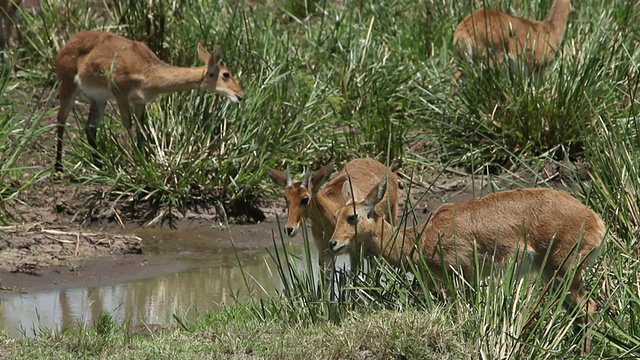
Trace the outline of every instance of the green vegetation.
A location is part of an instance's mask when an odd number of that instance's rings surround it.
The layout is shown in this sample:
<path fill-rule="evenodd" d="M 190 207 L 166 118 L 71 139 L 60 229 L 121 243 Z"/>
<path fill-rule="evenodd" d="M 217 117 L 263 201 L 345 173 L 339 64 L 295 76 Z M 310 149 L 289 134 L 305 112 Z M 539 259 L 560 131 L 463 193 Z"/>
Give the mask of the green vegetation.
<path fill-rule="evenodd" d="M 237 202 L 271 197 L 276 192 L 261 166 L 288 163 L 299 172 L 303 166 L 318 167 L 334 157 L 343 163 L 356 156 L 371 156 L 390 163 L 428 185 L 439 173 L 493 174 L 490 183 L 500 190 L 513 169 L 537 169 L 544 163 L 580 160 L 587 164 L 590 176 L 581 178 L 568 167 L 563 172 L 574 194 L 601 215 L 608 226 L 607 245 L 599 262 L 585 277 L 600 308 L 589 332 L 593 337 L 592 355 L 596 358 L 636 358 L 640 356 L 640 263 L 637 256 L 640 231 L 640 131 L 637 96 L 640 58 L 640 8 L 632 1 L 578 1 L 556 62 L 542 74 L 529 76 L 523 69 L 467 67 L 464 84 L 453 98 L 448 96 L 453 74 L 451 39 L 454 26 L 480 2 L 467 1 L 352 1 L 343 6 L 331 1 L 287 0 L 260 2 L 254 10 L 236 1 L 120 1 L 112 9 L 101 3 L 42 0 L 40 13 L 22 12 L 21 40 L 4 54 L 0 82 L 0 223 L 20 221 L 13 206 L 23 188 L 42 182 L 80 180 L 70 187 L 101 186 L 106 190 L 91 195 L 116 206 L 124 200 L 158 209 L 169 207 L 187 209 L 203 205 L 231 207 Z M 129 333 L 106 316 L 91 330 L 43 336 L 36 340 L 0 339 L 0 346 L 17 358 L 364 358 L 366 351 L 381 359 L 476 358 L 546 359 L 578 358 L 586 335 L 571 328 L 576 316 L 561 309 L 563 291 L 541 297 L 542 287 L 532 274 L 523 284 L 508 266 L 499 279 L 489 278 L 479 284 L 466 284 L 455 278 L 445 280 L 446 296 L 428 289 L 425 280 L 411 278 L 381 262 L 360 278 L 337 286 L 338 296 L 327 298 L 326 291 L 317 289 L 309 269 L 299 269 L 290 255 L 279 267 L 285 287 L 282 296 L 241 305 L 148 337 Z M 53 173 L 53 127 L 56 111 L 54 65 L 56 52 L 70 36 L 81 29 L 104 29 L 147 43 L 165 62 L 196 66 L 196 42 L 223 47 L 223 59 L 243 86 L 246 96 L 240 107 L 199 91 L 167 95 L 148 106 L 148 156 L 136 148 L 124 132 L 112 106 L 97 133 L 105 167 L 94 168 L 82 128 L 69 120 L 64 158 L 68 179 L 57 179 Z M 551 1 L 508 1 L 521 14 L 544 18 Z M 87 107 L 76 108 L 78 124 L 87 120 Z M 505 2 L 482 1 L 494 9 Z"/>
<path fill-rule="evenodd" d="M 231 309 L 208 315 L 190 326 L 189 330 L 163 330 L 147 336 L 137 333 L 132 334 L 120 327 L 107 315 L 103 315 L 94 328 L 81 334 L 67 335 L 53 339 L 47 337 L 31 341 L 31 346 L 19 347 L 16 341 L 0 337 L 0 341 L 6 348 L 13 348 L 13 359 L 51 358 L 60 359 L 94 358 L 125 359 L 137 358 L 160 359 L 261 359 L 267 358 L 300 359 L 355 358 L 369 354 L 375 354 L 381 358 L 393 358 L 397 354 L 403 354 L 405 358 L 426 359 L 460 359 L 467 350 L 463 348 L 443 308 L 427 314 L 418 311 L 392 312 L 381 312 L 373 314 L 356 314 L 339 327 L 329 323 L 311 328 L 302 324 L 292 325 L 280 319 L 265 321 L 256 319 L 247 307 L 237 306 Z M 392 329 L 387 324 L 395 324 Z"/>

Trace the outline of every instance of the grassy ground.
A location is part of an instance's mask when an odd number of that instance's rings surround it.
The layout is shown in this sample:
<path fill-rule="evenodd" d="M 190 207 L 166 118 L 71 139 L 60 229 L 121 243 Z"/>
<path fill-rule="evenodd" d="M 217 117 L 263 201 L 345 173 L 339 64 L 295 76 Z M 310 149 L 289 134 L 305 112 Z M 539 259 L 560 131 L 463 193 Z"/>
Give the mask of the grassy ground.
<path fill-rule="evenodd" d="M 599 311 L 593 329 L 595 357 L 637 357 L 640 351 L 638 233 L 640 218 L 640 154 L 637 92 L 638 82 L 640 9 L 632 1 L 578 1 L 556 62 L 535 80 L 522 70 L 465 68 L 466 82 L 453 99 L 448 96 L 453 72 L 451 41 L 454 26 L 481 1 L 350 1 L 343 6 L 330 1 L 269 0 L 253 9 L 233 1 L 119 1 L 107 8 L 103 3 L 41 0 L 39 12 L 23 11 L 18 44 L 5 52 L 0 91 L 0 222 L 20 222 L 15 205 L 24 189 L 50 180 L 76 187 L 100 186 L 100 193 L 92 193 L 116 207 L 119 203 L 181 209 L 220 204 L 232 209 L 234 203 L 273 197 L 277 190 L 264 175 L 262 165 L 317 168 L 333 157 L 342 162 L 357 156 L 371 156 L 390 163 L 422 182 L 430 183 L 438 172 L 508 175 L 521 170 L 536 170 L 549 161 L 582 161 L 590 171 L 585 178 L 566 170 L 575 195 L 599 213 L 608 225 L 607 246 L 600 261 L 587 276 L 594 298 L 603 308 L 614 304 L 618 313 Z M 379 272 L 366 278 L 361 286 L 343 288 L 340 302 L 329 301 L 297 273 L 282 299 L 243 305 L 177 329 L 141 337 L 128 334 L 107 319 L 88 333 L 46 336 L 38 340 L 2 340 L 2 347 L 18 358 L 41 356 L 68 358 L 144 357 L 225 358 L 365 358 L 369 350 L 374 358 L 447 358 L 575 358 L 585 333 L 574 333 L 570 321 L 578 315 L 565 313 L 551 295 L 538 302 L 539 286 L 525 286 L 506 271 L 500 283 L 491 281 L 476 289 L 451 281 L 454 295 L 444 301 L 381 263 Z M 168 63 L 197 65 L 195 43 L 222 46 L 224 59 L 244 88 L 246 99 L 239 108 L 212 96 L 196 92 L 164 96 L 147 108 L 152 136 L 148 158 L 131 146 L 112 107 L 97 134 L 105 168 L 93 168 L 81 125 L 88 111 L 80 106 L 67 129 L 65 163 L 68 179 L 55 179 L 51 171 L 53 162 L 52 125 L 56 110 L 54 67 L 56 52 L 72 34 L 84 28 L 114 31 L 146 43 Z M 507 1 L 486 1 L 486 6 L 507 11 L 509 5 L 522 15 L 544 18 L 551 1 Z M 283 278 L 291 278 L 290 268 L 283 264 Z"/>
<path fill-rule="evenodd" d="M 49 358 L 102 358 L 125 359 L 138 358 L 161 359 L 259 359 L 269 358 L 292 359 L 363 358 L 372 354 L 380 358 L 392 358 L 447 359 L 463 358 L 466 350 L 443 310 L 425 314 L 417 311 L 395 312 L 382 312 L 371 314 L 354 314 L 341 325 L 326 324 L 317 326 L 307 326 L 303 323 L 293 324 L 276 318 L 268 321 L 257 320 L 245 306 L 237 307 L 207 316 L 185 329 L 166 329 L 150 333 L 146 330 L 131 332 L 115 326 L 107 316 L 103 317 L 100 325 L 93 331 L 76 336 L 60 337 L 54 340 L 35 340 L 26 348 L 9 339 L 2 339 L 5 346 L 13 351 L 13 359 Z"/>

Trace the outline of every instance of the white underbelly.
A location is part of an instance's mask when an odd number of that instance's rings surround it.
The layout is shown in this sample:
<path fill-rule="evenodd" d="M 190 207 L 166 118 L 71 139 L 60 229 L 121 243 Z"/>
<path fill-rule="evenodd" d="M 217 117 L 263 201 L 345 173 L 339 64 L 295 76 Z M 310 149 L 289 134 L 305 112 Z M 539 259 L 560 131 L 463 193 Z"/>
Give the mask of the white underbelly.
<path fill-rule="evenodd" d="M 107 101 L 115 99 L 115 97 L 111 90 L 107 88 L 94 86 L 88 86 L 82 83 L 79 77 L 76 76 L 75 81 L 85 96 L 90 99 L 101 102 Z M 127 96 L 128 101 L 132 104 L 145 104 L 150 102 L 154 100 L 155 96 L 151 96 L 140 89 L 134 89 L 130 90 Z"/>
<path fill-rule="evenodd" d="M 88 86 L 82 83 L 81 79 L 77 75 L 74 80 L 85 96 L 93 100 L 100 102 L 108 101 L 109 100 L 114 99 L 114 95 L 109 89 L 102 87 Z"/>
<path fill-rule="evenodd" d="M 99 102 L 103 102 L 115 99 L 115 97 L 111 90 L 108 88 L 97 86 L 88 86 L 82 82 L 78 76 L 76 76 L 75 81 L 84 95 L 88 98 Z M 146 92 L 139 88 L 135 88 L 128 91 L 127 98 L 130 104 L 146 104 L 156 99 L 157 94 Z"/>
<path fill-rule="evenodd" d="M 105 89 L 98 88 L 84 87 L 86 88 L 82 88 L 83 93 L 89 98 L 97 101 L 100 102 L 111 100 L 115 98 L 111 92 L 109 90 Z"/>

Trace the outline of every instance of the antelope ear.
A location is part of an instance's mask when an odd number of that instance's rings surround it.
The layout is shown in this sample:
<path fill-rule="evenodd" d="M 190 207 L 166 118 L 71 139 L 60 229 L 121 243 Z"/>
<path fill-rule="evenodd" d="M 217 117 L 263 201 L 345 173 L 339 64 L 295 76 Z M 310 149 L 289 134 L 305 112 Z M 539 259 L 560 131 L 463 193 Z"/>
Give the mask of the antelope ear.
<path fill-rule="evenodd" d="M 375 214 L 375 209 L 377 204 L 381 201 L 385 194 L 387 189 L 387 180 L 385 177 L 376 187 L 372 188 L 362 203 L 366 212 L 368 218 L 372 218 Z"/>
<path fill-rule="evenodd" d="M 345 198 L 349 201 L 353 201 L 354 199 L 352 191 L 352 184 L 349 178 L 348 180 L 344 181 L 342 188 L 342 193 L 344 197 Z"/>
<path fill-rule="evenodd" d="M 324 166 L 314 174 L 311 180 L 312 191 L 315 192 L 319 191 L 320 187 L 328 181 L 334 169 L 334 162 L 332 161 Z"/>
<path fill-rule="evenodd" d="M 355 188 L 349 178 L 347 178 L 347 180 L 343 182 L 342 190 L 342 194 L 344 198 L 348 201 L 352 203 L 354 202 L 357 203 L 364 199 L 362 199 L 362 195 L 357 188 Z M 341 175 L 345 177 L 347 176 L 345 175 Z M 335 179 L 339 179 L 339 176 L 338 178 Z"/>
<path fill-rule="evenodd" d="M 264 166 L 265 170 L 270 177 L 272 178 L 275 183 L 283 187 L 287 186 L 290 179 L 287 174 L 281 171 L 273 169 L 267 166 Z"/>
<path fill-rule="evenodd" d="M 214 49 L 213 54 L 211 57 L 209 62 L 208 63 L 209 66 L 218 66 L 220 62 L 222 54 L 222 52 L 220 46 L 216 46 Z"/>
<path fill-rule="evenodd" d="M 198 43 L 197 48 L 198 55 L 201 60 L 206 64 L 209 64 L 209 62 L 211 59 L 212 58 L 210 54 L 204 47 L 201 43 Z"/>

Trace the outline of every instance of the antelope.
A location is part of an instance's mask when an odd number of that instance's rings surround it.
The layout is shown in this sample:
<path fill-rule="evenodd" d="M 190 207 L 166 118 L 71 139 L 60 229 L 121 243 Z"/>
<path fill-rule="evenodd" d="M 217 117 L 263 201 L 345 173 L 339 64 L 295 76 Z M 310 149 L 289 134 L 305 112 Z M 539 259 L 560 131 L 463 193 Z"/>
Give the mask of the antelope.
<path fill-rule="evenodd" d="M 597 309 L 595 302 L 587 297 L 582 280 L 582 270 L 593 263 L 598 254 L 605 231 L 605 225 L 599 216 L 572 196 L 556 190 L 537 188 L 502 191 L 455 204 L 445 204 L 438 208 L 427 221 L 394 236 L 394 229 L 375 209 L 387 190 L 387 181 L 383 180 L 361 201 L 343 206 L 336 214 L 336 227 L 328 245 L 335 254 L 347 252 L 354 247 L 362 245 L 367 253 L 385 258 L 391 265 L 399 267 L 412 262 L 419 271 L 429 270 L 434 277 L 442 279 L 453 268 L 460 271 L 468 281 L 472 281 L 477 272 L 485 276 L 494 265 L 501 265 L 511 258 L 517 261 L 520 276 L 530 270 L 538 270 L 549 285 L 555 285 L 565 277 L 569 277 L 570 292 L 567 296 L 564 307 L 575 311 L 586 300 L 587 315 L 580 318 L 585 326 Z M 479 270 L 475 268 L 476 258 L 481 265 Z"/>
<path fill-rule="evenodd" d="M 312 235 L 318 251 L 318 264 L 327 278 L 330 273 L 333 257 L 329 252 L 328 244 L 330 237 L 333 233 L 336 221 L 335 212 L 349 200 L 359 194 L 366 195 L 379 181 L 388 177 L 390 186 L 388 199 L 384 203 L 389 205 L 388 211 L 384 211 L 382 217 L 388 221 L 395 222 L 397 211 L 397 195 L 398 181 L 397 176 L 381 163 L 371 158 L 358 158 L 352 160 L 320 191 L 321 186 L 328 181 L 333 171 L 334 166 L 333 162 L 326 165 L 312 176 L 310 172 L 306 170 L 303 182 L 293 182 L 289 169 L 283 172 L 265 166 L 266 172 L 276 183 L 284 188 L 284 196 L 287 204 L 288 218 L 285 230 L 288 236 L 294 236 L 305 219 L 310 219 Z M 355 248 L 349 253 L 352 272 L 356 270 L 360 261 L 360 252 Z M 349 193 L 353 187 L 353 194 Z"/>
<path fill-rule="evenodd" d="M 65 123 L 77 96 L 82 92 L 90 101 L 90 109 L 85 131 L 89 143 L 97 153 L 96 134 L 97 128 L 103 116 L 107 101 L 115 99 L 120 112 L 120 116 L 124 126 L 131 136 L 132 119 L 131 107 L 136 118 L 142 126 L 144 121 L 145 105 L 153 101 L 162 93 L 169 93 L 203 88 L 225 97 L 235 103 L 239 103 L 243 96 L 242 88 L 226 66 L 220 65 L 221 51 L 217 46 L 212 55 L 198 42 L 197 49 L 198 56 L 206 65 L 198 67 L 179 67 L 170 65 L 160 60 L 145 44 L 108 32 L 85 31 L 77 34 L 62 47 L 57 56 L 56 72 L 60 85 L 58 94 L 60 106 L 57 116 L 57 146 L 55 170 L 62 173 L 62 145 Z M 141 132 L 138 128 L 138 144 L 142 142 Z M 99 164 L 94 151 L 94 163 Z"/>
<path fill-rule="evenodd" d="M 15 16 L 18 8 L 21 4 L 22 0 L 0 0 L 0 49 L 2 49 L 9 45 L 13 34 L 13 28 L 15 21 Z"/>
<path fill-rule="evenodd" d="M 510 61 L 523 60 L 527 67 L 534 70 L 538 70 L 553 61 L 556 51 L 563 40 L 565 33 L 569 16 L 572 9 L 573 0 L 553 0 L 549 14 L 545 21 L 538 21 L 516 16 L 490 9 L 480 9 L 473 12 L 462 20 L 455 29 L 453 37 L 453 47 L 459 57 L 470 64 L 484 56 L 489 55 L 487 60 L 489 65 L 502 62 L 506 57 Z M 457 70 L 454 76 L 456 83 L 462 75 L 462 70 Z"/>

